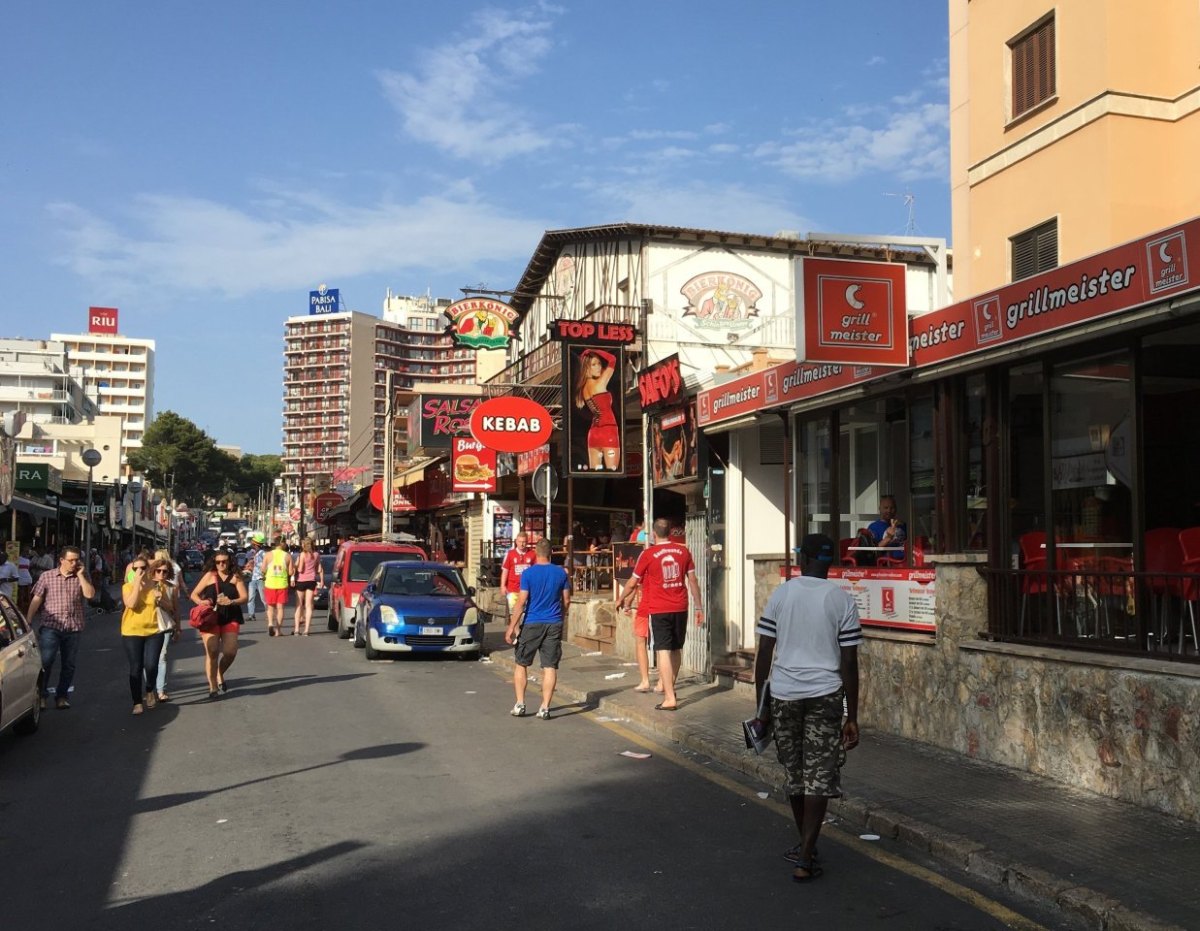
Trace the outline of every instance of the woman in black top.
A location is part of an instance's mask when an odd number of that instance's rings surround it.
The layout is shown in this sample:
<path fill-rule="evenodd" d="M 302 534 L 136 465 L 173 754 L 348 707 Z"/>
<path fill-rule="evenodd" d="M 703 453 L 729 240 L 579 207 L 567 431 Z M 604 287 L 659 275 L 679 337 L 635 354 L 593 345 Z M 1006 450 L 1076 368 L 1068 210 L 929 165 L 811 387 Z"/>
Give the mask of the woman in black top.
<path fill-rule="evenodd" d="M 217 551 L 206 563 L 203 574 L 191 594 L 191 600 L 197 605 L 208 604 L 216 610 L 218 618 L 216 625 L 199 630 L 205 650 L 205 670 L 209 688 L 209 698 L 214 699 L 227 689 L 225 674 L 236 658 L 238 647 L 238 634 L 243 617 L 241 606 L 247 603 L 248 597 L 243 578 L 227 551 Z"/>

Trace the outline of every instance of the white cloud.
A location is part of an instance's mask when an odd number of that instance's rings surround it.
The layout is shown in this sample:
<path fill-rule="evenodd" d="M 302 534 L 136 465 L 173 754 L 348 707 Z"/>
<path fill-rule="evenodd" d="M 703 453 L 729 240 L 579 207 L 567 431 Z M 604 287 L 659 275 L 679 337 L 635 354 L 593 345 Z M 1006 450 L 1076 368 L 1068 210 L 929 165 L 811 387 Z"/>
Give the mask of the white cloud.
<path fill-rule="evenodd" d="M 846 181 L 871 172 L 892 173 L 902 180 L 930 177 L 945 177 L 948 169 L 948 111 L 945 103 L 924 103 L 890 111 L 881 124 L 864 118 L 841 124 L 825 121 L 795 132 L 796 141 L 766 143 L 759 146 L 756 155 L 785 173 L 805 180 Z"/>
<path fill-rule="evenodd" d="M 491 164 L 551 146 L 562 127 L 539 128 L 532 117 L 503 98 L 504 91 L 537 74 L 541 62 L 554 46 L 550 34 L 552 8 L 544 7 L 524 13 L 490 10 L 475 14 L 467 36 L 426 51 L 412 71 L 383 70 L 376 75 L 386 97 L 400 115 L 407 134 L 462 159 Z"/>
<path fill-rule="evenodd" d="M 231 299 L 257 293 L 308 288 L 318 279 L 345 277 L 366 273 L 467 269 L 490 260 L 519 261 L 526 258 L 548 224 L 541 221 L 510 216 L 460 191 L 425 197 L 411 203 L 385 203 L 366 207 L 338 203 L 322 196 L 275 191 L 268 203 L 241 208 L 198 198 L 152 195 L 137 196 L 120 221 L 106 220 L 73 203 L 53 203 L 48 209 L 67 243 L 59 262 L 93 286 L 118 296 L 193 296 L 207 292 Z"/>
<path fill-rule="evenodd" d="M 886 64 L 886 58 L 878 55 L 873 55 L 865 62 L 865 66 L 869 67 L 873 67 Z"/>

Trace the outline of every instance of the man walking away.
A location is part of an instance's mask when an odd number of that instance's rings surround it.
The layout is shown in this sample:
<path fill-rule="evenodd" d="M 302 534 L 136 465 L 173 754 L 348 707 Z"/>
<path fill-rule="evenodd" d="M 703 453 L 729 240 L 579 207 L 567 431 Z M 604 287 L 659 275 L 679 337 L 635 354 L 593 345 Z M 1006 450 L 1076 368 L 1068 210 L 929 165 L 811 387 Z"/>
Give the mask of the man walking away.
<path fill-rule="evenodd" d="M 686 546 L 671 538 L 673 524 L 664 517 L 653 521 L 654 544 L 642 551 L 631 576 L 617 600 L 617 609 L 621 611 L 641 583 L 645 587 L 635 618 L 634 632 L 638 642 L 638 658 L 641 680 L 638 689 L 644 691 L 649 686 L 646 647 L 646 634 L 652 632 L 658 662 L 663 701 L 655 706 L 657 710 L 675 711 L 677 707 L 675 684 L 680 669 L 682 650 L 686 637 L 689 590 L 694 601 L 697 627 L 703 623 L 703 612 L 694 563 Z"/>
<path fill-rule="evenodd" d="M 56 707 L 63 710 L 70 707 L 68 696 L 73 679 L 80 637 L 85 624 L 85 603 L 96 595 L 96 591 L 81 560 L 80 549 L 65 546 L 61 552 L 57 570 L 43 572 L 33 587 L 29 615 L 30 623 L 41 612 L 42 617 L 38 637 L 44 676 L 43 681 L 48 695 L 51 671 L 56 657 L 62 657 L 56 694 Z"/>
<path fill-rule="evenodd" d="M 787 773 L 785 788 L 802 841 L 783 855 L 794 864 L 793 881 L 805 883 L 822 875 L 815 849 L 829 798 L 841 796 L 839 768 L 845 752 L 857 746 L 859 738 L 857 719 L 859 692 L 857 648 L 862 641 L 861 627 L 854 599 L 826 577 L 837 550 L 833 541 L 823 534 L 806 535 L 800 547 L 802 576 L 784 581 L 770 597 L 757 626 L 758 644 L 755 668 L 756 689 L 760 700 L 769 680 L 772 718 L 779 760 Z"/>
<path fill-rule="evenodd" d="M 251 538 L 251 548 L 248 554 L 244 568 L 244 574 L 248 576 L 247 584 L 248 596 L 246 622 L 254 621 L 256 616 L 256 603 L 262 603 L 265 613 L 270 614 L 266 601 L 264 583 L 263 566 L 266 554 L 265 545 L 265 535 L 261 532 L 254 532 Z"/>
<path fill-rule="evenodd" d="M 536 717 L 547 721 L 550 716 L 550 706 L 557 680 L 557 668 L 561 658 L 563 626 L 570 604 L 570 579 L 563 567 L 551 564 L 551 547 L 548 539 L 542 538 L 535 545 L 536 564 L 526 568 L 520 578 L 520 595 L 505 632 L 505 643 L 514 644 L 514 684 L 516 703 L 510 713 L 516 717 L 524 716 L 526 711 L 525 696 L 529 668 L 539 651 L 542 673 L 542 702 Z"/>

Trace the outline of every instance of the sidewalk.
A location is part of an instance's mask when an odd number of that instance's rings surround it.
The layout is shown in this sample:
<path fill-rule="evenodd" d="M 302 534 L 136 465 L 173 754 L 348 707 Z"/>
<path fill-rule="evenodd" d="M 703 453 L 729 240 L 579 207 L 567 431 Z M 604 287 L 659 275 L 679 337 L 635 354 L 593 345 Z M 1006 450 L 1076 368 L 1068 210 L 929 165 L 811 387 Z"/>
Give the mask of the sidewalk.
<path fill-rule="evenodd" d="M 1200 928 L 1200 827 L 1121 802 L 1065 787 L 1045 779 L 898 738 L 864 732 L 860 746 L 850 754 L 843 776 L 844 799 L 832 801 L 829 811 L 851 827 L 894 838 L 936 858 L 948 866 L 1003 885 L 1026 898 L 1057 909 L 1086 927 L 1115 931 L 1130 929 Z M 673 714 L 654 710 L 657 696 L 635 693 L 638 671 L 618 657 L 587 655 L 580 647 L 565 644 L 555 705 L 584 702 L 661 741 L 678 743 L 761 781 L 778 796 L 783 777 L 772 747 L 762 758 L 744 748 L 740 724 L 754 711 L 751 698 L 713 685 L 685 681 L 679 690 L 680 708 Z M 511 648 L 503 643 L 502 632 L 488 632 L 487 643 L 492 661 L 507 673 L 513 666 Z M 530 685 L 535 702 L 539 685 Z"/>

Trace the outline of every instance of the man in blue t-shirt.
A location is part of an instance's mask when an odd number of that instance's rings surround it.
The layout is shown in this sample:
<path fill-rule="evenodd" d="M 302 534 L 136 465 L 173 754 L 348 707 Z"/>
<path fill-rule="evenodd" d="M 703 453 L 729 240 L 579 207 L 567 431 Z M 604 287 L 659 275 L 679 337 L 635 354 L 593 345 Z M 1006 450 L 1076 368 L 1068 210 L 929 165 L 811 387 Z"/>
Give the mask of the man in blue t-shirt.
<path fill-rule="evenodd" d="M 505 642 L 514 645 L 514 683 L 516 702 L 510 714 L 517 717 L 524 716 L 526 711 L 525 698 L 529 667 L 540 651 L 542 674 L 542 702 L 537 714 L 538 719 L 548 720 L 551 700 L 556 686 L 558 665 L 561 658 L 563 623 L 570 606 L 570 579 L 563 567 L 551 564 L 551 545 L 544 537 L 535 544 L 536 562 L 521 574 L 518 600 L 505 633 Z"/>

